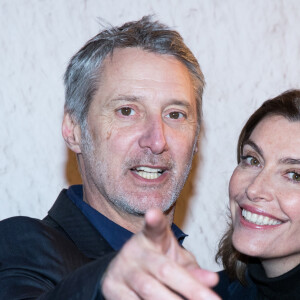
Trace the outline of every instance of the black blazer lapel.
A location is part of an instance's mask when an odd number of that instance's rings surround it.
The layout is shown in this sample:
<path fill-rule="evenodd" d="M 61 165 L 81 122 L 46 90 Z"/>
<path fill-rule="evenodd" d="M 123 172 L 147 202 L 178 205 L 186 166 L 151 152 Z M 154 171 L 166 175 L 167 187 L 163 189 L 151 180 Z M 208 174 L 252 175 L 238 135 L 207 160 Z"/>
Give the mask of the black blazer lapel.
<path fill-rule="evenodd" d="M 80 251 L 90 258 L 97 258 L 114 251 L 108 243 L 82 213 L 77 207 L 68 197 L 65 190 L 66 189 L 62 190 L 52 208 L 49 210 L 48 215 L 44 220 L 46 221 L 50 221 L 49 218 L 57 224 L 60 230 L 64 232 L 74 243 Z"/>

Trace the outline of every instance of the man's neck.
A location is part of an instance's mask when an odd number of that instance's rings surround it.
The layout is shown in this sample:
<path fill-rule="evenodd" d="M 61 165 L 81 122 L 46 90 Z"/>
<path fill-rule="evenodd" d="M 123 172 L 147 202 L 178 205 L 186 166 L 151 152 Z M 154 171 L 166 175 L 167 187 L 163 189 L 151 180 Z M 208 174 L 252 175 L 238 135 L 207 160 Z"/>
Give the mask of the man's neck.
<path fill-rule="evenodd" d="M 96 210 L 109 219 L 115 223 L 131 232 L 136 233 L 142 230 L 144 225 L 144 215 L 131 214 L 119 208 L 111 202 L 103 200 L 96 199 L 91 195 L 95 195 L 95 193 L 91 193 L 87 188 L 86 190 L 83 185 L 83 200 Z M 173 207 L 165 214 L 171 226 L 173 220 L 174 212 L 174 207 Z"/>

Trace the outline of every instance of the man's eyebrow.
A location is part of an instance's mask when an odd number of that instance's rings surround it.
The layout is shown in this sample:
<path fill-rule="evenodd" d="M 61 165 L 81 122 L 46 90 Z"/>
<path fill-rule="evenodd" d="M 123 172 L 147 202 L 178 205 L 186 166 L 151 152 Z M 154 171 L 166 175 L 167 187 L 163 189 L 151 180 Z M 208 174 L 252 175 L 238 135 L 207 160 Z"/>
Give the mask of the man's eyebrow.
<path fill-rule="evenodd" d="M 166 104 L 169 105 L 174 105 L 183 106 L 187 108 L 190 108 L 191 106 L 191 104 L 189 102 L 185 100 L 172 99 Z"/>
<path fill-rule="evenodd" d="M 111 99 L 111 102 L 122 102 L 120 101 L 129 102 L 136 102 L 142 99 L 142 97 L 140 97 L 129 95 L 119 95 Z"/>
<path fill-rule="evenodd" d="M 243 144 L 243 146 L 242 151 L 246 145 L 248 145 L 254 149 L 259 155 L 263 157 L 263 151 L 255 142 L 250 139 L 246 140 Z"/>
<path fill-rule="evenodd" d="M 126 95 L 119 95 L 113 98 L 112 98 L 110 102 L 123 102 L 121 101 L 128 102 L 136 102 L 143 101 L 144 97 L 140 96 Z M 191 104 L 187 101 L 185 100 L 171 99 L 167 102 L 166 102 L 165 106 L 172 105 L 184 106 L 185 107 L 189 109 L 191 106 Z"/>

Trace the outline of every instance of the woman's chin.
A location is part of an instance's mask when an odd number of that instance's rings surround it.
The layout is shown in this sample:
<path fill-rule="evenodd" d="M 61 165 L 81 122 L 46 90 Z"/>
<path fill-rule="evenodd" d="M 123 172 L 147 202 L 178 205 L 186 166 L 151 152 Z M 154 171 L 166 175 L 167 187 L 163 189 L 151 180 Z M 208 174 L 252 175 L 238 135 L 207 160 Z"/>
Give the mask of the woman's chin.
<path fill-rule="evenodd" d="M 232 241 L 233 245 L 237 251 L 245 255 L 253 257 L 261 257 L 264 252 L 264 245 L 263 247 L 264 242 L 258 239 L 249 239 L 249 236 L 242 236 L 242 237 L 236 234 L 233 234 Z"/>

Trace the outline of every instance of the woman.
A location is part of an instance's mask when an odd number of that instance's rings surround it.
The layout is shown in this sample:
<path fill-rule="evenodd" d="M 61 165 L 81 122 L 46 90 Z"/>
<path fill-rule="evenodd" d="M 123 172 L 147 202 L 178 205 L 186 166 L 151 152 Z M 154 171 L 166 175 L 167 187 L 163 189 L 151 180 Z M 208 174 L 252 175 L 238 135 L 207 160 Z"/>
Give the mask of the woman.
<path fill-rule="evenodd" d="M 290 90 L 273 99 L 266 101 L 250 118 L 242 130 L 239 138 L 237 150 L 238 156 L 238 164 L 230 180 L 229 191 L 231 219 L 229 228 L 220 243 L 216 259 L 222 261 L 225 271 L 220 272 L 220 283 L 216 289 L 223 299 L 300 299 L 300 90 Z"/>

